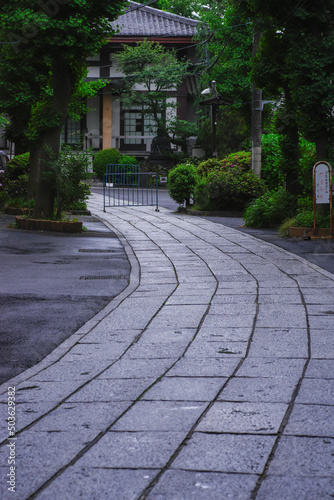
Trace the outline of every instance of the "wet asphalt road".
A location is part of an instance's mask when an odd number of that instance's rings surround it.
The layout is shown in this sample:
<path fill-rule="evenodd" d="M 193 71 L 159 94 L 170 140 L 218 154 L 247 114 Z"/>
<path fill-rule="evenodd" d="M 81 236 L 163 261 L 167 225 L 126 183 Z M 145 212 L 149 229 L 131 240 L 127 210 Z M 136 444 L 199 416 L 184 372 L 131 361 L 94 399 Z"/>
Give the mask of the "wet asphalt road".
<path fill-rule="evenodd" d="M 0 334 L 0 383 L 34 365 L 49 353 L 96 314 L 127 286 L 130 267 L 124 248 L 114 233 L 110 231 L 96 218 L 89 216 L 84 224 L 89 231 L 72 235 L 48 232 L 16 230 L 7 227 L 10 217 L 3 215 L 0 219 L 0 313 L 1 317 Z"/>

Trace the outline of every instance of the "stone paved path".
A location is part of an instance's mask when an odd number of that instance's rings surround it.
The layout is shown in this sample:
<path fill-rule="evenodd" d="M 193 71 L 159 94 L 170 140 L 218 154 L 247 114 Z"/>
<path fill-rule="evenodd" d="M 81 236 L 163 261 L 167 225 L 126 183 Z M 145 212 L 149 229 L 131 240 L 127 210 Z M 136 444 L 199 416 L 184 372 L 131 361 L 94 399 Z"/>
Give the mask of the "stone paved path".
<path fill-rule="evenodd" d="M 1 426 L 0 498 L 38 499 L 179 500 L 252 500 L 326 500 L 334 497 L 334 276 L 292 254 L 229 228 L 199 218 L 177 215 L 165 209 L 157 213 L 151 208 L 118 208 L 102 213 L 102 196 L 94 195 L 90 202 L 91 212 L 100 216 L 116 230 L 127 251 L 132 266 L 131 283 L 124 292 L 42 362 L 1 387 L 1 422 L 7 420 L 7 386 L 15 387 L 17 427 L 16 441 L 9 441 L 6 423 Z M 8 491 L 9 455 L 15 450 L 16 495 Z"/>

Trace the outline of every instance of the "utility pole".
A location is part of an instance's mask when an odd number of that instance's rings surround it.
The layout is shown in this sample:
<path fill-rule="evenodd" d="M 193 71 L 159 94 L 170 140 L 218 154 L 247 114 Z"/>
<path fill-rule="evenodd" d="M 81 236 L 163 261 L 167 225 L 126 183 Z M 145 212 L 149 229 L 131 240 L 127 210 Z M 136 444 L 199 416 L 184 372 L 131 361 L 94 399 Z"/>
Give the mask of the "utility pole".
<path fill-rule="evenodd" d="M 262 99 L 262 90 L 257 88 L 253 83 L 252 88 L 252 117 L 251 130 L 252 152 L 252 172 L 261 178 L 261 166 L 262 142 L 261 138 L 262 132 L 262 112 L 263 108 Z M 255 56 L 258 48 L 262 33 L 259 31 L 254 31 L 253 40 L 253 59 Z"/>

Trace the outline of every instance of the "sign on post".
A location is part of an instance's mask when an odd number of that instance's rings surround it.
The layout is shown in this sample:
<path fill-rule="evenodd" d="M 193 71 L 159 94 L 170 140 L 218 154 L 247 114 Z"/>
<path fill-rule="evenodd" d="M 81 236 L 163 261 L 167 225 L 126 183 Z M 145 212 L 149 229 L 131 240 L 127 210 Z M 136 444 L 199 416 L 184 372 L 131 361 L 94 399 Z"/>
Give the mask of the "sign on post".
<path fill-rule="evenodd" d="M 331 235 L 333 238 L 332 201 L 332 169 L 330 164 L 326 162 L 319 162 L 314 165 L 313 170 L 313 200 L 314 222 L 314 231 L 316 228 L 316 204 L 330 204 L 330 217 Z"/>

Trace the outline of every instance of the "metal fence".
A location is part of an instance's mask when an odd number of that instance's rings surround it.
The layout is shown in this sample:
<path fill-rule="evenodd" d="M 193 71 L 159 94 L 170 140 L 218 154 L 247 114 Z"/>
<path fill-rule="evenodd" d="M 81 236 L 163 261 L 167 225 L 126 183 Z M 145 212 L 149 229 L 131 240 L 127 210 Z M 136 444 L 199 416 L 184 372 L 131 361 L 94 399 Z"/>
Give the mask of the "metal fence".
<path fill-rule="evenodd" d="M 107 168 L 111 171 L 104 174 L 103 183 L 103 192 L 104 206 L 103 210 L 105 211 L 106 207 L 145 206 L 156 206 L 156 211 L 159 211 L 158 204 L 158 177 L 156 173 L 140 173 L 138 166 L 131 165 L 131 167 L 138 167 L 137 170 L 125 172 L 125 168 L 120 170 L 117 168 L 113 169 L 113 167 L 120 167 L 117 165 L 108 165 Z"/>

